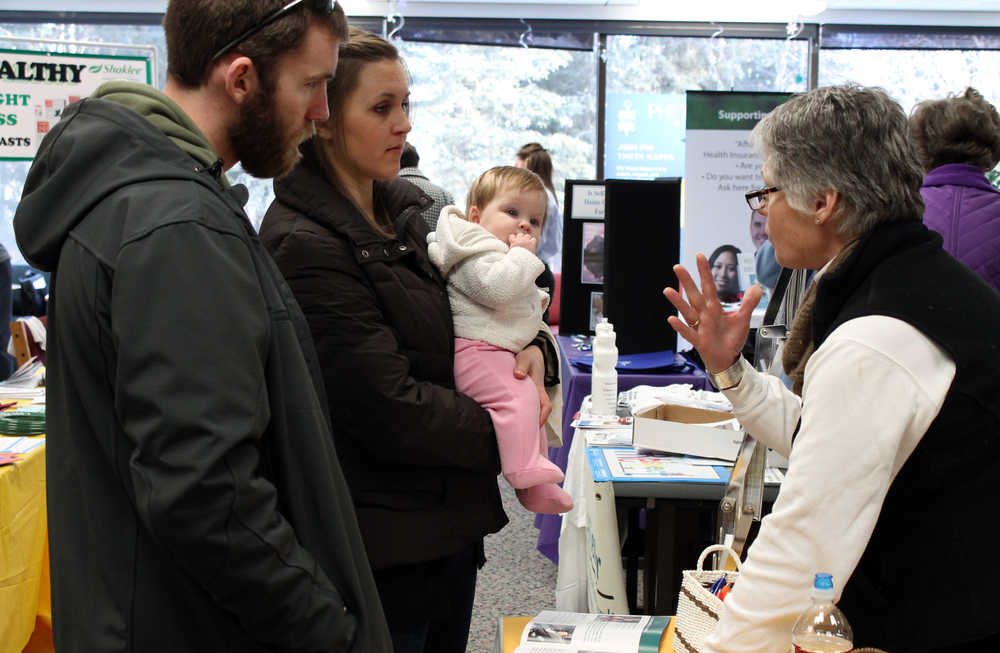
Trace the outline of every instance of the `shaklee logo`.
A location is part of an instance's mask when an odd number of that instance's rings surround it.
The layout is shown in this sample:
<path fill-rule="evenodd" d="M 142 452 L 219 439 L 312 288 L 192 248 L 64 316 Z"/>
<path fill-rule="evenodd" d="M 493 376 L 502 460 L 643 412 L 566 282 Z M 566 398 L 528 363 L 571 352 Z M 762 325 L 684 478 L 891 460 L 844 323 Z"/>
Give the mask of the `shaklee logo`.
<path fill-rule="evenodd" d="M 6 79 L 11 80 L 49 82 L 80 83 L 80 73 L 87 65 L 79 64 L 15 61 L 5 59 L 0 62 L 0 80 Z"/>
<path fill-rule="evenodd" d="M 142 73 L 144 69 L 126 64 L 108 64 L 102 64 L 92 65 L 88 67 L 88 71 L 92 73 L 101 73 L 101 72 L 114 74 L 137 75 Z"/>

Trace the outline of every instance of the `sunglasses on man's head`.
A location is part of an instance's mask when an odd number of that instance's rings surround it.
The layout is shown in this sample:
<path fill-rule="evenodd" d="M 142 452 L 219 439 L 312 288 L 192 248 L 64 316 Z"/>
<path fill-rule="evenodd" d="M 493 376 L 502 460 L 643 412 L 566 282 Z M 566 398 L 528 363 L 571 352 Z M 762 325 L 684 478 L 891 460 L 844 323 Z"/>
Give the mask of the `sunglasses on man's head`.
<path fill-rule="evenodd" d="M 336 0 L 292 0 L 280 8 L 268 15 L 224 46 L 212 56 L 212 61 L 214 61 L 268 26 L 288 15 L 298 6 L 308 4 L 317 13 L 328 15 L 332 14 L 336 5 Z"/>

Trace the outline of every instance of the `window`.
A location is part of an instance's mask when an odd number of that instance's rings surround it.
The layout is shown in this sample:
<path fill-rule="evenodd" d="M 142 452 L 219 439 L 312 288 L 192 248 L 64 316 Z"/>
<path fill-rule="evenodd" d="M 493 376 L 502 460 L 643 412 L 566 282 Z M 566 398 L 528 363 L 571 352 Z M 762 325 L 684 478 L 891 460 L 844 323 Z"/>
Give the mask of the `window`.
<path fill-rule="evenodd" d="M 551 153 L 554 169 L 554 181 L 561 204 L 563 181 L 568 178 L 594 178 L 596 126 L 596 81 L 594 57 L 591 51 L 401 41 L 397 42 L 413 80 L 411 91 L 412 130 L 408 138 L 421 156 L 420 168 L 433 182 L 452 192 L 457 203 L 463 207 L 468 188 L 475 177 L 492 166 L 513 164 L 515 152 L 527 142 L 539 142 Z"/>
<path fill-rule="evenodd" d="M 518 147 L 533 140 L 542 143 L 552 154 L 558 197 L 563 198 L 563 180 L 597 178 L 596 155 L 602 150 L 605 177 L 638 178 L 684 175 L 685 90 L 720 90 L 802 92 L 809 87 L 810 40 L 820 35 L 819 84 L 853 82 L 882 85 L 909 111 L 915 102 L 975 86 L 996 105 L 1000 98 L 1000 38 L 990 29 L 900 28 L 824 25 L 819 33 L 814 25 L 787 38 L 785 25 L 645 24 L 636 26 L 641 35 L 607 35 L 601 62 L 592 47 L 598 32 L 621 28 L 620 24 L 579 21 L 539 21 L 532 27 L 523 21 L 482 19 L 413 19 L 403 29 L 397 42 L 412 76 L 412 142 L 421 154 L 421 167 L 431 180 L 452 192 L 461 206 L 472 178 L 491 166 L 511 163 Z M 156 87 L 163 88 L 166 67 L 165 46 L 159 15 L 149 14 L 147 24 L 116 23 L 136 15 L 103 14 L 104 23 L 0 23 L 0 35 L 84 42 L 149 44 L 156 48 Z M 14 243 L 12 221 L 29 163 L 0 161 L 0 242 L 7 246 L 15 263 L 24 262 Z M 271 181 L 252 179 L 237 166 L 227 175 L 251 190 L 246 212 L 257 225 L 273 199 Z M 136 54 L 120 47 L 15 43 L 0 40 L 0 47 L 111 54 Z M 654 166 L 626 166 L 614 158 L 619 147 L 640 142 L 655 150 Z M 603 129 L 598 130 L 598 63 L 606 65 Z M 380 33 L 381 20 L 361 19 L 359 24 Z M 598 148 L 598 132 L 603 130 L 604 140 Z"/>
<path fill-rule="evenodd" d="M 823 47 L 820 52 L 819 83 L 823 85 L 841 84 L 852 81 L 867 86 L 881 86 L 909 113 L 916 104 L 922 100 L 942 98 L 951 93 L 961 93 L 969 86 L 975 87 L 987 100 L 1000 107 L 1000 50 L 968 49 L 969 43 L 957 43 L 949 38 L 946 43 L 965 45 L 966 49 L 939 49 L 931 46 L 942 44 L 943 38 L 912 35 L 901 35 L 891 41 L 877 41 L 882 47 L 872 47 L 866 43 L 866 47 L 849 49 Z"/>
<path fill-rule="evenodd" d="M 101 47 L 3 40 L 4 36 L 65 41 L 148 44 L 156 48 L 156 82 L 161 89 L 165 79 L 165 44 L 162 27 L 156 25 L 69 24 L 63 23 L 0 23 L 0 48 L 96 54 L 121 54 L 146 56 L 148 51 L 127 50 L 117 47 Z M 15 244 L 12 220 L 22 192 L 24 181 L 31 164 L 24 161 L 0 161 L 0 186 L 2 190 L 0 197 L 0 243 L 10 252 L 12 264 L 24 264 L 25 260 Z"/>
<path fill-rule="evenodd" d="M 685 90 L 781 91 L 794 92 L 807 90 L 808 42 L 798 39 L 723 38 L 623 35 L 607 37 L 607 84 L 605 124 L 604 169 L 607 178 L 629 178 L 682 177 L 684 173 L 684 140 L 686 113 Z M 645 150 L 637 162 L 634 151 L 637 147 Z"/>
<path fill-rule="evenodd" d="M 994 106 L 1000 107 L 1000 35 L 988 30 L 928 28 L 919 31 L 832 25 L 823 27 L 819 66 L 819 85 L 830 85 L 854 82 L 868 86 L 880 86 L 910 114 L 917 103 L 925 100 L 943 98 L 951 94 L 962 94 L 967 87 L 974 87 Z M 1000 183 L 1000 165 L 987 175 L 995 187 Z"/>
<path fill-rule="evenodd" d="M 153 46 L 156 52 L 154 63 L 156 88 L 163 89 L 166 77 L 166 50 L 164 33 L 157 17 L 152 16 L 156 24 L 88 24 L 66 23 L 0 23 L 0 47 L 31 50 L 97 54 L 122 54 L 147 56 L 148 50 L 125 49 L 119 45 L 104 47 L 90 45 L 62 44 L 3 40 L 4 36 L 79 42 L 119 44 L 141 44 Z M 22 192 L 24 180 L 30 167 L 30 162 L 14 162 L 0 161 L 0 184 L 3 192 L 0 198 L 0 243 L 6 247 L 14 264 L 26 263 L 16 245 L 12 220 Z M 227 173 L 232 183 L 244 183 L 251 193 L 245 209 L 254 225 L 258 226 L 274 196 L 271 181 L 252 178 L 237 165 Z"/>

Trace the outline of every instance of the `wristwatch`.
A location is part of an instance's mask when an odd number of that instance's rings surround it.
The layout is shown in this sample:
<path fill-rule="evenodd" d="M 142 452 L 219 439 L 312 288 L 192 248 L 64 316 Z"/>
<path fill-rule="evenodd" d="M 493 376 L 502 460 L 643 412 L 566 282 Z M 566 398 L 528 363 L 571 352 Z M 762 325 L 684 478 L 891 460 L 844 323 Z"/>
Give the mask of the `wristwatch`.
<path fill-rule="evenodd" d="M 717 372 L 707 372 L 709 379 L 715 388 L 720 391 L 730 389 L 737 386 L 741 382 L 746 362 L 742 355 L 738 355 L 734 363 L 724 370 Z"/>

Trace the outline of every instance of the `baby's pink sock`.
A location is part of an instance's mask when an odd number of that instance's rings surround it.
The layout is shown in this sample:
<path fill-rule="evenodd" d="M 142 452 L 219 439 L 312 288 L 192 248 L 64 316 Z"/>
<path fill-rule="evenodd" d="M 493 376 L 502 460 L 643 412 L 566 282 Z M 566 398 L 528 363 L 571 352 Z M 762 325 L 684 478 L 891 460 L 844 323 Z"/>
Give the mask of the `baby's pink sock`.
<path fill-rule="evenodd" d="M 573 508 L 573 500 L 567 492 L 554 483 L 546 483 L 516 490 L 516 494 L 521 504 L 530 511 L 543 514 L 561 514 L 567 512 Z"/>
<path fill-rule="evenodd" d="M 504 474 L 505 479 L 516 489 L 528 488 L 543 484 L 549 484 L 562 482 L 564 478 L 563 472 L 552 462 L 541 456 L 535 456 L 536 467 L 518 469 L 518 471 Z"/>

